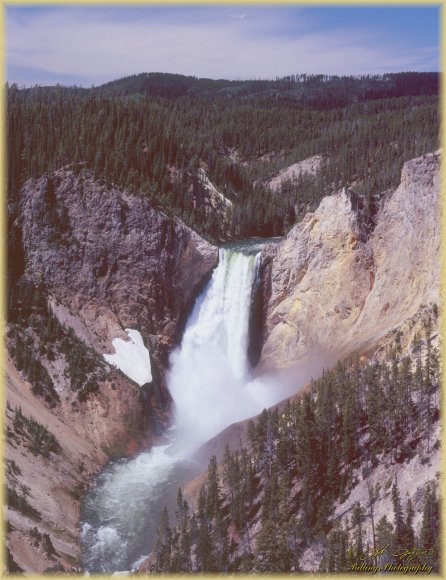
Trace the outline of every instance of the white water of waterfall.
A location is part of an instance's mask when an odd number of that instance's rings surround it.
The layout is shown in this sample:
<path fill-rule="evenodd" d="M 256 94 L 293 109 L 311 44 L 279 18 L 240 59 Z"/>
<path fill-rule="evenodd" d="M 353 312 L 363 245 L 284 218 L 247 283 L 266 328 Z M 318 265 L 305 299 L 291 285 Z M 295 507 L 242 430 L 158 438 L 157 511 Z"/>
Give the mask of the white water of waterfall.
<path fill-rule="evenodd" d="M 171 357 L 171 371 L 168 378 L 169 389 L 175 404 L 176 445 L 182 446 L 189 451 L 218 433 L 232 423 L 256 414 L 270 401 L 264 399 L 265 392 L 260 381 L 249 382 L 248 350 L 250 305 L 253 287 L 261 255 L 246 255 L 221 248 L 219 258 L 219 264 L 209 284 L 196 303 L 185 330 L 181 346 Z"/>
<path fill-rule="evenodd" d="M 123 460 L 110 464 L 98 477 L 83 503 L 83 531 L 84 563 L 90 572 L 111 572 L 131 569 L 135 562 L 152 548 L 157 525 L 164 505 L 174 507 L 177 488 L 183 484 L 197 467 L 188 463 L 188 459 L 199 446 L 234 422 L 249 418 L 292 393 L 278 381 L 271 379 L 250 379 L 248 358 L 250 311 L 253 287 L 256 280 L 260 261 L 260 254 L 248 254 L 221 248 L 219 255 L 219 263 L 206 287 L 197 300 L 186 326 L 181 345 L 171 356 L 168 386 L 175 404 L 174 428 L 169 432 L 173 440 L 169 446 L 155 448 L 130 460 Z"/>

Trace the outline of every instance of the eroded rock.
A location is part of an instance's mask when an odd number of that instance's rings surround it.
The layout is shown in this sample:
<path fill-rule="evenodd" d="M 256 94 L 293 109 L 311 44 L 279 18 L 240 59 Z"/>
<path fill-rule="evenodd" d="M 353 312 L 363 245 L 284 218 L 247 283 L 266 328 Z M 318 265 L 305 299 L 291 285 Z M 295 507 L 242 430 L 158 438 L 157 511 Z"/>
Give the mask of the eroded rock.
<path fill-rule="evenodd" d="M 422 305 L 439 301 L 440 243 L 440 154 L 436 152 L 407 162 L 402 169 L 401 183 L 394 193 L 386 198 L 376 217 L 376 226 L 367 239 L 362 242 L 359 224 L 348 195 L 344 192 L 324 198 L 315 212 L 307 215 L 302 222 L 296 225 L 280 245 L 265 249 L 265 257 L 271 265 L 263 271 L 271 278 L 262 282 L 269 289 L 266 298 L 265 340 L 259 367 L 261 371 L 290 367 L 319 351 L 322 365 L 325 358 L 328 363 L 344 355 L 376 344 L 382 336 L 415 314 Z"/>

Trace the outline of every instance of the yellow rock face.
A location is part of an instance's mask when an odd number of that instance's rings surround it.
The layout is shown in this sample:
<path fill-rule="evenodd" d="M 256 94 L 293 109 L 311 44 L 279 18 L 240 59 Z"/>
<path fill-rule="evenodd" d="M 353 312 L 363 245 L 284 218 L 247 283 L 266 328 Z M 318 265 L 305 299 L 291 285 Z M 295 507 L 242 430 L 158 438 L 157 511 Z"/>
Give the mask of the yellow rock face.
<path fill-rule="evenodd" d="M 439 178 L 440 154 L 435 152 L 405 163 L 400 186 L 385 200 L 376 217 L 376 226 L 366 239 L 361 234 L 356 214 L 352 209 L 347 193 L 343 192 L 324 198 L 314 214 L 308 214 L 301 223 L 296 225 L 276 250 L 271 269 L 271 295 L 268 303 L 266 323 L 266 337 L 259 366 L 260 371 L 291 367 L 309 360 L 319 351 L 326 364 L 353 351 L 369 348 L 383 337 L 417 312 L 422 305 L 439 301 L 440 243 L 440 189 Z"/>

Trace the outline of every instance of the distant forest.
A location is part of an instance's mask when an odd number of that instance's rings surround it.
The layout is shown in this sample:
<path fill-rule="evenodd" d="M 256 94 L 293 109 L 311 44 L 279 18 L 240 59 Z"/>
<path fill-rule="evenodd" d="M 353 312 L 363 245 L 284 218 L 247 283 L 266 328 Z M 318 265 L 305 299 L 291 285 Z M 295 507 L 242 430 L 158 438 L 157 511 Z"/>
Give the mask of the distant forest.
<path fill-rule="evenodd" d="M 211 241 L 284 234 L 307 211 L 315 208 L 322 197 L 345 186 L 353 187 L 368 208 L 376 195 L 398 185 L 402 163 L 439 147 L 439 75 L 435 73 L 403 73 L 374 76 L 346 77 L 298 74 L 272 81 L 240 81 L 214 80 L 159 73 L 144 73 L 88 89 L 61 86 L 20 88 L 16 85 L 7 86 L 8 185 L 10 209 L 13 213 L 21 185 L 25 180 L 68 165 L 77 171 L 88 170 L 98 179 L 150 198 L 155 207 L 178 217 Z M 223 218 L 194 203 L 191 193 L 200 167 L 211 181 L 233 204 Z M 320 170 L 314 177 L 304 176 L 293 183 L 284 183 L 280 191 L 272 193 L 266 183 L 283 168 L 317 154 L 325 159 Z"/>

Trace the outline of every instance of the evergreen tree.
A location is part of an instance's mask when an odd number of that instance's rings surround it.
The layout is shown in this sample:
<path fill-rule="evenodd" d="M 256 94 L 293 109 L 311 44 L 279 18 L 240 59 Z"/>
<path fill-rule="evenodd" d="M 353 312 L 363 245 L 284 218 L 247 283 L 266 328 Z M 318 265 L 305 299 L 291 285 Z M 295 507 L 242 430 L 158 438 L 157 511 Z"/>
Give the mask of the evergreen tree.
<path fill-rule="evenodd" d="M 392 553 L 392 549 L 395 544 L 394 539 L 394 529 L 392 525 L 388 520 L 386 514 L 380 518 L 376 528 L 376 541 L 378 548 L 382 552 L 377 559 L 377 565 L 382 567 L 393 562 Z"/>
<path fill-rule="evenodd" d="M 439 502 L 436 495 L 435 488 L 431 485 L 427 485 L 425 495 L 423 515 L 419 541 L 419 545 L 427 551 L 427 555 L 423 555 L 423 562 L 432 566 L 434 571 L 438 572 L 440 568 L 440 513 Z"/>
<path fill-rule="evenodd" d="M 210 460 L 208 468 L 207 486 L 206 505 L 206 514 L 209 519 L 216 518 L 220 510 L 221 498 L 221 494 L 218 473 L 218 468 L 216 456 L 214 454 Z"/>
<path fill-rule="evenodd" d="M 394 538 L 394 547 L 397 549 L 404 547 L 405 539 L 405 528 L 402 509 L 400 496 L 398 486 L 396 479 L 392 487 L 392 500 L 394 515 L 394 525 L 395 529 Z"/>
<path fill-rule="evenodd" d="M 364 552 L 362 524 L 365 518 L 364 511 L 359 502 L 356 502 L 353 507 L 352 516 L 352 526 L 356 528 L 356 536 L 355 547 L 356 553 L 362 555 Z"/>
<path fill-rule="evenodd" d="M 415 546 L 415 534 L 413 526 L 414 517 L 415 515 L 411 500 L 409 497 L 407 504 L 407 508 L 405 524 L 405 538 L 404 542 L 407 547 L 410 548 Z"/>
<path fill-rule="evenodd" d="M 435 489 L 431 485 L 427 485 L 425 495 L 422 524 L 420 535 L 420 546 L 426 549 L 434 548 L 438 548 L 438 542 L 440 522 L 439 505 L 436 495 Z"/>
<path fill-rule="evenodd" d="M 256 560 L 256 571 L 263 573 L 274 573 L 289 572 L 291 567 L 292 555 L 288 545 L 286 537 L 283 530 L 278 525 L 267 519 L 263 519 L 261 529 L 257 537 L 255 554 Z"/>
<path fill-rule="evenodd" d="M 349 571 L 349 565 L 347 556 L 348 536 L 346 531 L 339 527 L 335 527 L 329 534 L 327 538 L 327 546 L 319 567 L 319 571 L 326 573 L 334 572 L 336 573 Z"/>
<path fill-rule="evenodd" d="M 156 558 L 155 568 L 157 572 L 167 572 L 170 570 L 171 562 L 172 535 L 172 531 L 169 524 L 169 518 L 167 508 L 164 507 L 157 533 L 156 541 L 154 550 Z"/>
<path fill-rule="evenodd" d="M 211 536 L 211 528 L 208 513 L 207 500 L 205 488 L 203 485 L 200 489 L 197 508 L 198 520 L 197 543 L 196 551 L 199 570 L 203 572 L 211 572 L 215 571 L 214 560 L 214 548 Z"/>

